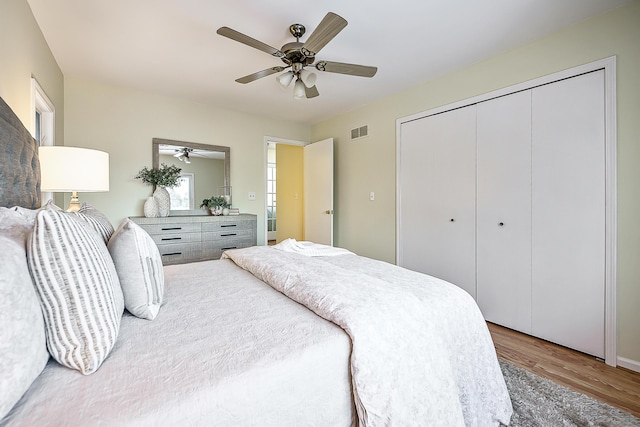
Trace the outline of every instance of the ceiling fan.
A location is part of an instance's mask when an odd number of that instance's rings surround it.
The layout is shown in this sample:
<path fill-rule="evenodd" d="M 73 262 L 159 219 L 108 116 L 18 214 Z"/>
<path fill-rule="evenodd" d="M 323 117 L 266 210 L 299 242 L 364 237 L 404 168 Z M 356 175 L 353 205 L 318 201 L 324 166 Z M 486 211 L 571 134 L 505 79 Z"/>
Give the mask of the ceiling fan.
<path fill-rule="evenodd" d="M 236 79 L 236 82 L 244 84 L 249 83 L 264 77 L 290 69 L 277 77 L 278 82 L 286 89 L 295 79 L 294 88 L 294 99 L 317 97 L 319 93 L 315 85 L 316 74 L 304 68 L 308 66 L 313 66 L 320 71 L 366 77 L 373 77 L 377 71 L 377 67 L 368 66 L 321 60 L 316 62 L 315 57 L 324 46 L 329 42 L 347 25 L 347 21 L 335 13 L 329 12 L 304 43 L 300 41 L 306 30 L 302 24 L 293 24 L 288 28 L 297 41 L 288 43 L 277 49 L 237 31 L 227 27 L 222 27 L 217 30 L 218 34 L 267 53 L 282 60 L 287 65 L 273 67 Z"/>
<path fill-rule="evenodd" d="M 174 155 L 177 159 L 186 163 L 186 164 L 190 164 L 191 162 L 188 154 L 194 150 L 191 148 L 184 147 L 184 148 L 175 150 L 176 153 Z"/>

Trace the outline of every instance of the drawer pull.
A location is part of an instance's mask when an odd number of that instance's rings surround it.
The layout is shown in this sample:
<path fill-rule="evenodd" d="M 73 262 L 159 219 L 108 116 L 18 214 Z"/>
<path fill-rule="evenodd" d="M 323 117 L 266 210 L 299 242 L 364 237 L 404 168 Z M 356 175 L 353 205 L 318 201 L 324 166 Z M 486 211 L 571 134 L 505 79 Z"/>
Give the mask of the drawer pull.
<path fill-rule="evenodd" d="M 221 237 L 224 237 L 235 236 L 238 234 L 236 233 L 228 233 L 226 234 L 221 234 Z"/>
<path fill-rule="evenodd" d="M 165 241 L 179 240 L 183 239 L 180 237 L 172 237 L 170 238 L 163 238 L 160 240 Z"/>
<path fill-rule="evenodd" d="M 180 230 L 183 228 L 181 227 L 168 227 L 160 229 L 163 231 L 176 230 Z"/>
<path fill-rule="evenodd" d="M 238 225 L 236 224 L 222 224 L 221 226 L 222 228 L 227 227 L 235 227 Z"/>
<path fill-rule="evenodd" d="M 222 251 L 226 250 L 235 249 L 238 247 L 234 246 L 232 247 L 225 247 L 221 248 Z"/>
<path fill-rule="evenodd" d="M 169 256 L 178 255 L 182 255 L 182 252 L 173 252 L 175 253 L 170 253 L 162 254 L 162 256 Z"/>

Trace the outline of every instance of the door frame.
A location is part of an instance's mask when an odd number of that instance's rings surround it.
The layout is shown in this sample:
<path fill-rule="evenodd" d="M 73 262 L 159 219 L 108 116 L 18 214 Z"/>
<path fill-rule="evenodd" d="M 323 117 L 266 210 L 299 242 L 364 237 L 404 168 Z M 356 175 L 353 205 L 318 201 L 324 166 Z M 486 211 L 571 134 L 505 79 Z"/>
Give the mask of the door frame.
<path fill-rule="evenodd" d="M 298 146 L 305 146 L 309 144 L 309 142 L 288 139 L 279 137 L 269 136 L 264 136 L 263 141 L 263 168 L 264 190 L 264 204 L 263 208 L 264 218 L 264 239 L 265 245 L 268 245 L 268 229 L 267 206 L 267 198 L 268 164 L 268 143 L 280 144 L 284 144 Z M 276 225 L 277 223 L 277 215 L 276 217 Z M 277 158 L 276 160 L 276 166 L 277 164 Z"/>
<path fill-rule="evenodd" d="M 402 193 L 400 178 L 401 160 L 402 124 L 422 118 L 518 92 L 598 70 L 604 70 L 605 78 L 605 220 L 605 363 L 611 366 L 619 365 L 638 371 L 636 364 L 627 362 L 624 358 L 619 358 L 617 354 L 617 191 L 617 150 L 616 85 L 616 55 L 578 66 L 513 85 L 473 97 L 401 118 L 396 119 L 396 264 L 400 264 L 402 257 L 400 241 L 401 219 L 400 213 Z"/>

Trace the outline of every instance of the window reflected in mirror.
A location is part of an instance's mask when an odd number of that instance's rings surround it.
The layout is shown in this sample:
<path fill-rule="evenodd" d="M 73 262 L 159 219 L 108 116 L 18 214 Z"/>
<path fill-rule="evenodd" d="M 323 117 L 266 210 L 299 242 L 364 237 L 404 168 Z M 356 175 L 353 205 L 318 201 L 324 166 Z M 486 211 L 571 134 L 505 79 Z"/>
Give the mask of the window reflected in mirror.
<path fill-rule="evenodd" d="M 195 173 L 186 172 L 182 172 L 175 187 L 167 188 L 171 199 L 171 210 L 191 210 L 195 209 L 194 177 Z"/>

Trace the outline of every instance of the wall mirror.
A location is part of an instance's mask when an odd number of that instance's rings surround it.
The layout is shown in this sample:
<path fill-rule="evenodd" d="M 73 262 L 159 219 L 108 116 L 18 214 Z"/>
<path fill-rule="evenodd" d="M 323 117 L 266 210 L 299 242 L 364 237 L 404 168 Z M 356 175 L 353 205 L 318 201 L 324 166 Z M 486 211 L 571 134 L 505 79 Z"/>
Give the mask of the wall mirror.
<path fill-rule="evenodd" d="M 230 147 L 156 138 L 152 139 L 152 164 L 155 169 L 162 164 L 175 165 L 181 168 L 184 185 L 179 186 L 183 197 L 172 197 L 172 208 L 170 215 L 174 216 L 183 215 L 207 215 L 208 211 L 204 210 L 199 207 L 203 199 L 216 195 L 230 194 Z"/>

